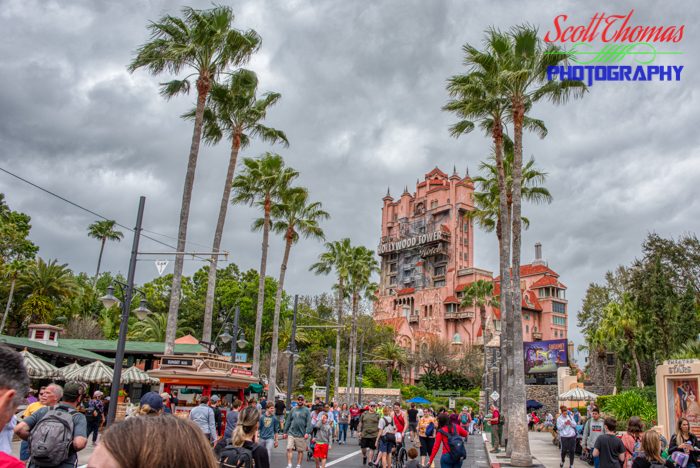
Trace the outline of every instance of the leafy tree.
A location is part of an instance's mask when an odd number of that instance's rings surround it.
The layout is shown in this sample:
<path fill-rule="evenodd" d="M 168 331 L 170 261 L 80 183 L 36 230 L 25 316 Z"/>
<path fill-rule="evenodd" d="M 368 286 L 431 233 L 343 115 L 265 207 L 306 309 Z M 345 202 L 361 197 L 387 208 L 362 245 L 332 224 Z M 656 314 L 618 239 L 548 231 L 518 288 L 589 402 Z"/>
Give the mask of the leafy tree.
<path fill-rule="evenodd" d="M 494 294 L 494 282 L 486 280 L 476 280 L 468 285 L 463 292 L 463 297 L 460 305 L 463 307 L 478 308 L 480 311 L 481 322 L 484 333 L 484 343 L 487 342 L 486 334 L 488 329 L 488 319 L 486 316 L 486 307 L 498 307 L 498 301 Z"/>
<path fill-rule="evenodd" d="M 76 285 L 71 272 L 66 264 L 58 264 L 56 259 L 46 262 L 40 258 L 30 264 L 19 278 L 17 291 L 25 297 L 20 310 L 31 323 L 46 323 L 54 318 L 53 313 L 60 301 L 72 297 L 76 292 Z"/>
<path fill-rule="evenodd" d="M 97 221 L 88 227 L 88 236 L 98 240 L 101 242 L 100 252 L 98 258 L 97 267 L 94 279 L 95 283 L 99 275 L 103 252 L 107 240 L 119 242 L 123 237 L 123 233 L 115 228 L 117 222 L 113 220 L 103 220 L 101 221 Z"/>
<path fill-rule="evenodd" d="M 258 100 L 257 93 L 258 79 L 254 72 L 244 69 L 240 69 L 231 74 L 229 82 L 225 84 L 214 83 L 211 90 L 207 107 L 204 112 L 204 141 L 215 145 L 225 137 L 229 139 L 231 146 L 228 167 L 213 241 L 212 252 L 219 252 L 231 193 L 231 188 L 240 149 L 248 146 L 254 137 L 269 143 L 281 143 L 288 147 L 287 137 L 282 131 L 266 126 L 261 123 L 266 117 L 269 108 L 278 102 L 281 97 L 279 93 L 265 93 Z M 204 324 L 203 341 L 211 341 L 211 328 L 218 259 L 218 255 L 211 255 L 204 316 Z M 196 115 L 196 110 L 192 110 L 187 116 L 193 119 Z"/>
<path fill-rule="evenodd" d="M 387 341 L 378 346 L 373 352 L 379 358 L 387 360 L 386 370 L 387 376 L 387 386 L 391 387 L 393 383 L 393 374 L 396 369 L 406 365 L 408 362 L 406 350 L 398 345 L 395 341 Z"/>
<path fill-rule="evenodd" d="M 167 98 L 190 91 L 190 77 L 196 76 L 197 97 L 193 131 L 184 186 L 178 231 L 177 252 L 185 252 L 188 220 L 207 97 L 219 75 L 231 67 L 239 66 L 247 62 L 252 54 L 260 47 L 261 39 L 253 29 L 243 32 L 232 28 L 234 17 L 231 7 L 217 6 L 207 10 L 198 10 L 188 7 L 182 8 L 182 17 L 167 15 L 150 24 L 151 40 L 140 47 L 128 68 L 131 72 L 144 67 L 153 75 L 159 75 L 165 71 L 177 75 L 184 71 L 192 72 L 182 79 L 175 79 L 163 84 L 161 92 Z M 184 254 L 177 254 L 175 262 L 168 315 L 165 354 L 171 354 L 176 335 Z"/>
<path fill-rule="evenodd" d="M 262 229 L 263 233 L 261 262 L 259 271 L 260 277 L 253 353 L 253 375 L 259 375 L 260 361 L 260 343 L 263 311 L 264 289 L 268 249 L 269 245 L 268 240 L 271 227 L 271 214 L 273 205 L 279 203 L 282 195 L 289 187 L 293 180 L 297 178 L 299 173 L 290 167 L 286 167 L 284 161 L 281 156 L 268 152 L 258 158 L 244 158 L 244 171 L 234 179 L 233 186 L 234 194 L 232 202 L 256 206 L 263 211 L 263 223 L 256 222 L 252 225 L 255 230 Z"/>
<path fill-rule="evenodd" d="M 135 320 L 130 329 L 129 338 L 134 340 L 150 342 L 164 342 L 167 325 L 167 314 L 163 313 L 150 314 L 143 320 Z M 188 327 L 179 325 L 177 333 L 179 338 L 193 331 Z"/>
<path fill-rule="evenodd" d="M 345 289 L 348 282 L 352 248 L 350 238 L 345 238 L 338 241 L 329 242 L 325 243 L 325 251 L 319 255 L 318 261 L 311 266 L 309 269 L 317 274 L 329 274 L 333 271 L 336 276 L 337 298 L 336 303 L 338 328 L 343 324 L 343 306 L 345 298 Z M 336 364 L 334 374 L 334 388 L 339 387 L 340 371 L 341 329 L 336 330 L 335 358 Z"/>
<path fill-rule="evenodd" d="M 282 191 L 280 195 L 280 203 L 273 205 L 271 210 L 272 224 L 272 231 L 278 234 L 283 234 L 285 241 L 285 248 L 281 264 L 275 299 L 275 307 L 273 319 L 273 330 L 270 363 L 270 371 L 268 380 L 269 392 L 268 398 L 274 401 L 278 362 L 278 342 L 280 311 L 282 303 L 282 295 L 288 262 L 292 245 L 299 241 L 300 236 L 322 240 L 324 239 L 324 234 L 319 222 L 329 218 L 329 214 L 323 210 L 320 202 L 310 202 L 308 198 L 308 190 L 296 187 Z M 265 224 L 265 219 L 257 219 L 255 228 Z"/>

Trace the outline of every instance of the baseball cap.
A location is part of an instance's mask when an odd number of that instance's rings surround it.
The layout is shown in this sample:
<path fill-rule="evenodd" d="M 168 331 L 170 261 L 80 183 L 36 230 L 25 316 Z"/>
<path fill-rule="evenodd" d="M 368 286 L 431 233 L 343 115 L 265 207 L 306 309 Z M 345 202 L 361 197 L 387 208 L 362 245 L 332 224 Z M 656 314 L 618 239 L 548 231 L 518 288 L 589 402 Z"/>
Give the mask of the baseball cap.
<path fill-rule="evenodd" d="M 102 392 L 98 390 L 93 393 L 93 398 L 97 398 L 101 396 L 103 396 L 103 392 Z"/>
<path fill-rule="evenodd" d="M 369 406 L 375 406 L 377 405 L 376 402 L 372 401 L 370 401 Z"/>
<path fill-rule="evenodd" d="M 297 396 L 297 400 L 303 400 L 305 399 L 304 395 L 301 394 Z"/>
<path fill-rule="evenodd" d="M 210 399 L 211 402 L 214 403 L 218 402 L 220 399 L 221 398 L 217 395 L 212 395 Z"/>
<path fill-rule="evenodd" d="M 76 401 L 82 392 L 83 387 L 80 383 L 74 382 L 70 382 L 65 385 L 63 392 L 63 401 L 67 401 L 71 402 Z"/>
<path fill-rule="evenodd" d="M 169 393 L 165 392 L 161 393 L 160 395 L 162 399 L 170 399 L 171 397 Z"/>
<path fill-rule="evenodd" d="M 146 405 L 146 404 L 150 406 L 153 410 L 160 410 L 163 408 L 163 404 L 162 397 L 156 392 L 152 391 L 145 394 L 141 396 L 140 402 L 140 406 Z"/>

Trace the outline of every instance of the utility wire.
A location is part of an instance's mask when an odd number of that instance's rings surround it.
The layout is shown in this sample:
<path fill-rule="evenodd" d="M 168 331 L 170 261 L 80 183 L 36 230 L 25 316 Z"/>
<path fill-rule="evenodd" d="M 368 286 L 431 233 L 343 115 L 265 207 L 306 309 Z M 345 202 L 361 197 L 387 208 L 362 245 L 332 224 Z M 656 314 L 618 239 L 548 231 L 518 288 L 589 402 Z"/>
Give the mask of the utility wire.
<path fill-rule="evenodd" d="M 30 181 L 0 166 L 0 171 L 1 171 L 15 178 L 60 200 L 88 213 L 99 218 L 112 221 L 112 219 L 98 213 L 70 200 Z M 141 237 L 148 239 L 161 245 L 177 251 L 176 247 L 144 234 L 143 231 L 149 232 L 153 234 L 173 238 L 170 236 L 142 229 Z M 133 233 L 135 229 L 115 221 L 116 225 Z M 208 259 L 200 256 L 195 256 L 200 259 L 208 261 Z"/>

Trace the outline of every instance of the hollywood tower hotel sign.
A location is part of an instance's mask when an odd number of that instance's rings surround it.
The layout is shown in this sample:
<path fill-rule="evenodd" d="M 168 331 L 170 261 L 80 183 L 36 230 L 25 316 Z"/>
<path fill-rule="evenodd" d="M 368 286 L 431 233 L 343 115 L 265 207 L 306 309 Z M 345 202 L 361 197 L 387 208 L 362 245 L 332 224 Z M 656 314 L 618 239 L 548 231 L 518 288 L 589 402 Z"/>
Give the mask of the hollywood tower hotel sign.
<path fill-rule="evenodd" d="M 375 321 L 392 326 L 397 332 L 397 343 L 409 351 L 417 353 L 433 338 L 450 343 L 453 351 L 458 355 L 467 345 L 483 345 L 483 322 L 477 309 L 459 306 L 464 289 L 475 280 L 495 281 L 498 292 L 499 278 L 494 279 L 491 272 L 474 266 L 474 235 L 473 222 L 464 215 L 474 209 L 474 185 L 468 175 L 461 177 L 455 171 L 449 176 L 436 167 L 417 183 L 415 192 L 411 194 L 407 188 L 396 201 L 388 194 L 383 198 L 381 238 L 377 251 L 381 258 L 380 285 L 373 312 Z M 558 281 L 558 275 L 542 261 L 538 250 L 536 261 L 521 268 L 523 296 L 523 337 L 526 341 L 566 338 L 566 314 L 565 286 Z M 499 329 L 500 313 L 498 309 L 487 308 L 485 322 L 488 337 L 497 337 Z M 493 249 L 497 248 L 496 240 L 489 237 L 485 242 L 493 241 Z"/>

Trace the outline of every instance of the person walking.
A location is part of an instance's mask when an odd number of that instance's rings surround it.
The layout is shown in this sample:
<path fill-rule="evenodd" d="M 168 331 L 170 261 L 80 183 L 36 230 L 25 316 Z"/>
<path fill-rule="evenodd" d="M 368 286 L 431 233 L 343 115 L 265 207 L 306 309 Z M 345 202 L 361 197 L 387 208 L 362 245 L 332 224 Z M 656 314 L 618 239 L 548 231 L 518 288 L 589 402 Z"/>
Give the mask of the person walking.
<path fill-rule="evenodd" d="M 362 464 L 366 466 L 368 459 L 373 460 L 374 454 L 377 447 L 376 443 L 379 433 L 379 420 L 380 418 L 376 411 L 377 404 L 373 401 L 368 404 L 368 409 L 361 414 L 359 423 L 360 439 L 360 445 L 363 460 Z"/>
<path fill-rule="evenodd" d="M 437 422 L 433 415 L 431 408 L 426 408 L 423 413 L 423 416 L 419 419 L 418 430 L 417 429 L 420 443 L 420 458 L 421 456 L 420 464 L 424 466 L 425 459 L 431 455 L 434 445 Z"/>
<path fill-rule="evenodd" d="M 351 437 L 356 437 L 356 433 L 358 428 L 361 411 L 358 404 L 354 403 L 350 406 L 349 412 L 350 410 L 350 427 Z"/>
<path fill-rule="evenodd" d="M 697 437 L 690 430 L 690 425 L 688 419 L 684 418 L 679 418 L 676 427 L 676 432 L 671 437 L 668 452 L 671 455 L 676 452 L 683 452 L 688 455 L 689 459 L 686 468 L 697 468 L 698 464 L 698 458 L 700 454 Z"/>
<path fill-rule="evenodd" d="M 407 411 L 408 423 L 409 431 L 413 440 L 417 439 L 418 415 L 418 411 L 415 403 L 411 403 L 410 407 Z"/>
<path fill-rule="evenodd" d="M 599 436 L 594 444 L 593 457 L 599 459 L 599 468 L 620 468 L 620 464 L 624 461 L 625 449 L 624 445 L 620 439 L 616 436 L 617 422 L 614 418 L 610 417 L 604 419 L 605 433 Z"/>
<path fill-rule="evenodd" d="M 624 468 L 630 468 L 634 459 L 641 453 L 641 436 L 643 432 L 643 424 L 641 420 L 638 416 L 633 416 L 628 420 L 627 431 L 622 435 L 621 440 L 625 447 L 625 453 Z"/>
<path fill-rule="evenodd" d="M 264 446 L 255 443 L 256 435 L 258 431 L 261 419 L 261 414 L 256 405 L 249 405 L 240 412 L 238 423 L 232 437 L 232 445 L 235 447 L 242 447 L 245 451 L 249 452 L 255 468 L 270 468 L 270 458 L 268 452 Z M 222 452 L 222 458 L 225 458 L 225 452 Z M 223 462 L 221 466 L 226 466 Z"/>
<path fill-rule="evenodd" d="M 231 440 L 233 432 L 237 424 L 242 403 L 239 399 L 235 399 L 232 404 L 232 410 L 227 413 L 226 420 L 226 426 L 224 434 L 224 441 L 228 442 Z"/>
<path fill-rule="evenodd" d="M 212 444 L 216 441 L 217 437 L 214 412 L 208 404 L 210 399 L 206 396 L 200 396 L 199 405 L 190 411 L 189 419 L 193 421 L 202 431 L 205 436 Z"/>
<path fill-rule="evenodd" d="M 140 417 L 130 418 L 117 424 L 112 424 L 100 438 L 100 442 L 93 451 L 87 464 L 88 468 L 128 468 L 142 466 L 148 466 L 162 468 L 218 468 L 219 464 L 200 429 L 190 421 L 164 414 L 145 418 Z"/>
<path fill-rule="evenodd" d="M 350 422 L 350 412 L 346 403 L 343 403 L 340 408 L 338 415 L 339 432 L 338 435 L 338 445 L 347 444 L 347 435 L 348 429 Z"/>
<path fill-rule="evenodd" d="M 396 445 L 397 440 L 396 436 L 398 432 L 394 420 L 392 413 L 392 409 L 387 406 L 383 407 L 383 413 L 381 418 L 378 423 L 378 434 L 377 438 L 378 448 L 378 456 L 377 463 L 370 463 L 370 466 L 374 466 L 386 468 L 390 468 L 391 458 L 391 454 Z"/>
<path fill-rule="evenodd" d="M 496 453 L 500 452 L 500 438 L 499 429 L 501 417 L 500 412 L 494 403 L 490 405 L 491 417 L 490 422 L 492 437 L 492 447 L 491 453 Z"/>
<path fill-rule="evenodd" d="M 649 430 L 643 434 L 641 443 L 642 453 L 632 462 L 632 468 L 655 468 L 660 467 L 675 468 L 675 463 L 670 459 L 664 460 L 661 455 L 661 447 L 659 434 L 653 430 Z"/>
<path fill-rule="evenodd" d="M 284 427 L 284 418 L 286 410 L 286 406 L 284 401 L 278 394 L 275 398 L 276 400 L 274 405 L 275 411 L 275 415 L 279 421 L 280 427 Z"/>
<path fill-rule="evenodd" d="M 104 421 L 104 406 L 102 402 L 103 394 L 100 390 L 93 392 L 93 399 L 85 400 L 83 404 L 84 412 L 87 423 L 87 439 L 89 440 L 92 434 L 92 445 L 95 446 L 98 436 L 99 430 Z"/>
<path fill-rule="evenodd" d="M 53 390 L 56 394 L 62 393 L 62 401 L 55 406 L 41 408 L 15 427 L 15 435 L 24 440 L 29 440 L 31 457 L 28 467 L 33 468 L 40 466 L 55 466 L 64 468 L 77 466 L 77 453 L 85 448 L 87 444 L 87 424 L 85 416 L 77 411 L 77 406 L 82 390 L 81 384 L 69 382 L 62 390 L 60 386 L 52 384 Z M 66 439 L 71 439 L 72 443 L 68 447 L 57 450 L 57 444 Z"/>
<path fill-rule="evenodd" d="M 440 459 L 440 468 L 461 468 L 463 463 L 464 458 L 466 458 L 466 451 L 462 442 L 461 446 L 462 453 L 457 452 L 458 447 L 450 443 L 450 437 L 458 436 L 464 438 L 468 436 L 468 432 L 458 425 L 450 423 L 450 418 L 447 413 L 443 413 L 438 416 L 438 428 L 434 446 L 431 453 L 429 461 L 430 466 L 442 446 L 442 455 Z"/>
<path fill-rule="evenodd" d="M 604 433 L 604 421 L 600 418 L 600 414 L 599 410 L 596 406 L 592 406 L 589 413 L 591 417 L 587 420 L 583 431 L 582 442 L 582 446 L 585 453 L 590 454 L 594 463 L 594 468 L 599 468 L 599 462 L 597 457 L 593 457 L 592 454 L 597 438 Z"/>
<path fill-rule="evenodd" d="M 267 450 L 270 461 L 272 457 L 272 449 L 278 447 L 278 434 L 280 431 L 280 426 L 279 421 L 275 414 L 275 408 L 272 403 L 267 403 L 267 407 L 264 413 L 261 415 L 259 423 L 259 435 L 260 444 Z"/>
<path fill-rule="evenodd" d="M 307 444 L 309 435 L 312 431 L 311 418 L 311 414 L 308 409 L 304 404 L 304 396 L 300 394 L 297 398 L 297 406 L 290 411 L 284 426 L 284 435 L 287 439 L 287 468 L 292 468 L 292 463 L 293 453 L 297 452 L 297 461 L 296 468 L 300 468 L 303 460 L 304 453 L 307 449 Z"/>
<path fill-rule="evenodd" d="M 215 439 L 218 439 L 219 434 L 221 433 L 222 421 L 222 413 L 220 407 L 220 397 L 217 395 L 213 395 L 210 399 L 210 406 L 214 414 L 215 426 L 216 435 Z"/>
<path fill-rule="evenodd" d="M 30 381 L 24 363 L 23 356 L 7 346 L 0 345 L 0 428 L 4 428 L 6 425 L 11 424 L 11 420 L 16 412 L 19 405 L 22 401 L 25 394 L 29 388 Z M 7 468 L 24 468 L 24 463 L 4 451 L 0 451 L 0 466 Z"/>
<path fill-rule="evenodd" d="M 312 441 L 314 445 L 313 457 L 315 458 L 316 468 L 325 468 L 328 455 L 332 443 L 333 433 L 333 429 L 328 413 L 323 413 L 317 422 L 315 435 Z"/>
<path fill-rule="evenodd" d="M 560 445 L 560 453 L 561 459 L 560 464 L 560 468 L 563 467 L 568 454 L 570 462 L 569 466 L 573 468 L 574 462 L 576 443 L 576 424 L 572 412 L 568 409 L 566 405 L 561 405 L 560 408 L 561 413 L 557 420 L 557 430 L 559 435 Z"/>

